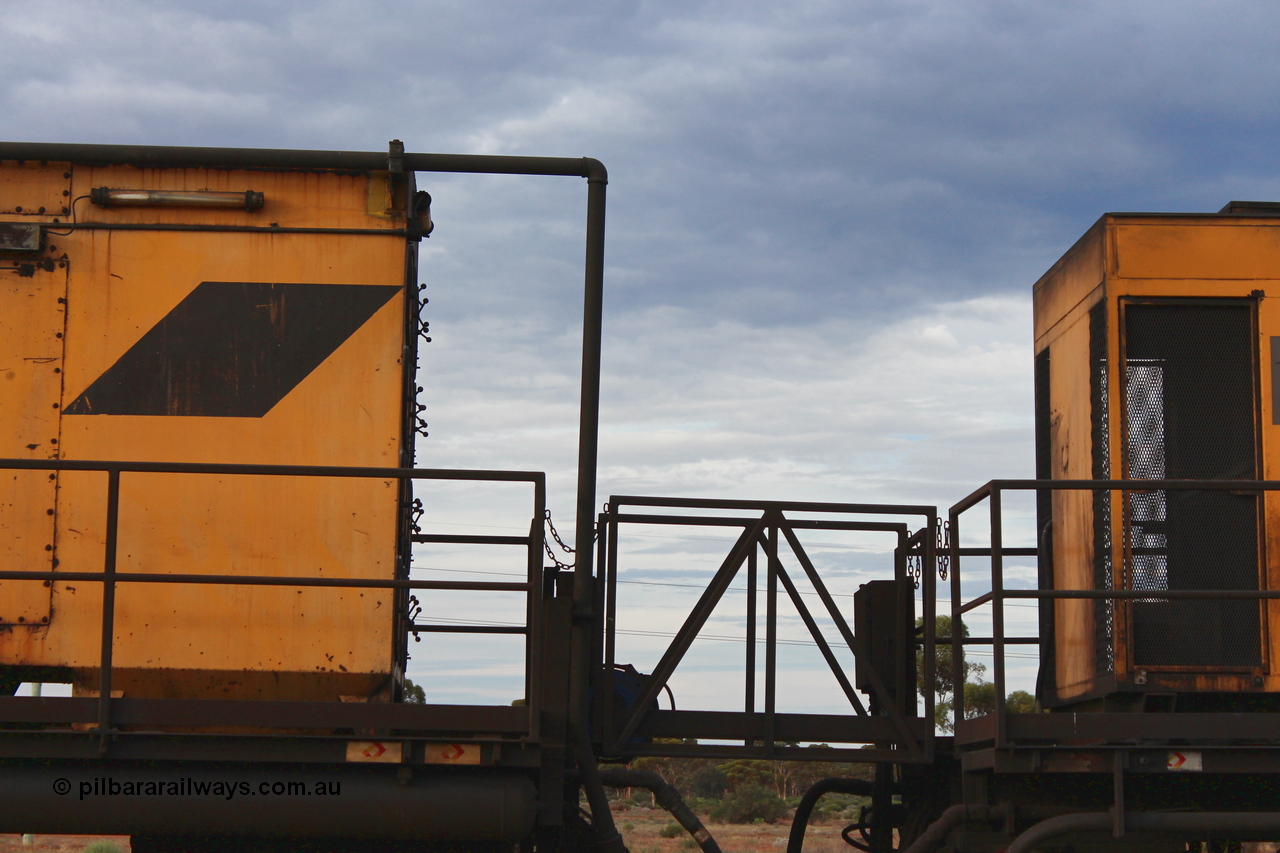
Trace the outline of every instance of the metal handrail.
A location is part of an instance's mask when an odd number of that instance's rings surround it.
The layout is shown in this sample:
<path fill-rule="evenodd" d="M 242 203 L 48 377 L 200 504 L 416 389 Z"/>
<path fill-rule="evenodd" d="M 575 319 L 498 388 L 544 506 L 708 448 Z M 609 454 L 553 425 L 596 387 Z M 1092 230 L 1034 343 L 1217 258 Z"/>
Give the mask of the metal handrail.
<path fill-rule="evenodd" d="M 932 683 L 934 661 L 935 557 L 937 514 L 935 507 L 825 502 L 726 500 L 627 496 L 612 496 L 599 520 L 601 557 L 605 570 L 601 604 L 604 616 L 599 720 L 607 753 L 623 754 L 657 696 L 734 577 L 745 565 L 748 585 L 745 711 L 737 715 L 761 721 L 766 732 L 775 732 L 777 598 L 780 588 L 790 598 L 859 719 L 876 721 L 877 731 L 898 741 L 900 749 L 845 750 L 841 753 L 857 753 L 857 760 L 928 761 L 933 753 L 932 735 L 908 720 L 877 672 L 873 668 L 796 536 L 796 529 L 811 529 L 890 532 L 898 535 L 898 549 L 919 549 L 923 564 L 921 579 L 926 619 L 923 640 L 926 683 Z M 622 523 L 728 527 L 741 529 L 741 533 L 706 590 L 642 687 L 641 692 L 623 719 L 615 721 L 612 704 L 617 609 L 618 529 Z M 868 679 L 886 717 L 871 718 L 848 681 L 795 586 L 778 559 L 779 544 L 790 548 L 822 601 L 823 607 Z M 764 711 L 756 712 L 755 682 L 757 553 L 762 548 L 766 556 L 766 614 Z M 906 523 L 860 519 L 789 519 L 786 512 L 845 514 L 924 516 L 924 528 L 912 535 Z M 705 515 L 626 512 L 625 507 L 717 511 L 752 511 L 756 515 Z M 708 724 L 730 725 L 731 712 L 707 716 Z M 772 755 L 774 742 L 765 734 L 759 750 Z M 895 575 L 905 573 L 905 559 L 895 560 Z M 932 719 L 933 697 L 928 694 L 926 715 Z M 747 742 L 735 749 L 756 749 Z M 904 688 L 914 692 L 914 683 Z"/>
<path fill-rule="evenodd" d="M 1052 600 L 1063 599 L 1125 600 L 1156 599 L 1185 600 L 1263 600 L 1280 599 L 1280 590 L 1147 590 L 1105 589 L 1101 590 L 1009 589 L 1004 586 L 1003 563 L 1005 556 L 1030 556 L 1038 554 L 1038 549 L 1003 547 L 1002 493 L 1018 491 L 1106 491 L 1120 494 L 1163 491 L 1225 491 L 1238 493 L 1280 491 L 1280 481 L 1231 479 L 1201 480 L 1182 479 L 1170 480 L 1141 479 L 1113 480 L 998 479 L 987 482 L 953 505 L 948 512 L 950 537 L 947 547 L 951 571 L 952 597 L 952 626 L 959 625 L 963 614 L 989 604 L 993 606 L 991 644 L 994 658 L 993 673 L 994 690 L 997 698 L 995 709 L 995 746 L 1000 747 L 1006 744 L 1006 710 L 1004 701 L 1006 680 L 1003 604 L 1006 599 Z M 992 590 L 966 602 L 962 599 L 960 561 L 962 556 L 990 556 L 992 577 Z M 988 501 L 991 544 L 988 548 L 959 548 L 959 517 L 980 504 Z M 963 672 L 964 645 L 983 644 L 963 637 L 961 631 L 952 630 L 953 714 L 957 724 L 964 719 Z"/>
<path fill-rule="evenodd" d="M 402 589 L 488 591 L 523 591 L 529 596 L 526 626 L 515 630 L 527 635 L 526 682 L 528 693 L 528 737 L 536 737 L 540 703 L 539 667 L 529 665 L 541 636 L 541 560 L 546 493 L 545 476 L 543 472 L 326 466 L 199 463 L 168 463 L 125 461 L 0 459 L 0 469 L 105 472 L 108 476 L 103 569 L 99 572 L 33 571 L 0 571 L 0 580 L 27 580 L 95 582 L 103 584 L 97 733 L 104 751 L 111 728 L 111 690 L 114 641 L 116 584 L 124 583 L 157 583 L 377 589 Z M 475 544 L 525 544 L 528 550 L 526 582 L 443 581 L 244 575 L 123 573 L 117 571 L 120 481 L 122 473 L 162 473 L 356 478 L 365 479 L 526 482 L 534 486 L 534 511 L 529 536 L 411 537 L 415 540 Z M 465 633 L 472 626 L 446 626 Z"/>

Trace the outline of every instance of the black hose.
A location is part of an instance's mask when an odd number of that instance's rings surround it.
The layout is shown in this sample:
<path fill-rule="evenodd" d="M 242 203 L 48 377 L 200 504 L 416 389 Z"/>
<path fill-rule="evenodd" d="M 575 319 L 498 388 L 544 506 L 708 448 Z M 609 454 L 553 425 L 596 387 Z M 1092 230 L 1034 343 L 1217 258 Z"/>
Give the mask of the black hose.
<path fill-rule="evenodd" d="M 941 845 L 952 828 L 966 821 L 989 820 L 997 820 L 1008 817 L 1011 806 L 1007 804 L 1000 804 L 993 806 L 974 804 L 958 804 L 948 808 L 917 837 L 903 853 L 931 853 Z"/>
<path fill-rule="evenodd" d="M 678 823 L 697 841 L 704 853 L 721 853 L 719 846 L 697 816 L 684 802 L 678 791 L 655 772 L 617 768 L 608 768 L 598 772 L 602 783 L 615 788 L 638 787 L 651 791 L 657 804 L 672 814 Z"/>
<path fill-rule="evenodd" d="M 605 853 L 629 853 L 621 836 L 617 831 L 602 782 L 602 777 L 589 742 L 582 731 L 571 725 L 570 730 L 574 740 L 574 750 L 582 787 L 586 794 L 591 810 L 592 824 L 596 839 L 596 849 Z"/>
<path fill-rule="evenodd" d="M 813 810 L 818 800 L 827 793 L 843 793 L 870 796 L 874 793 L 875 785 L 873 781 L 840 777 L 834 777 L 818 781 L 805 793 L 797 807 L 788 839 L 787 853 L 801 853 L 806 829 Z"/>
<path fill-rule="evenodd" d="M 1196 833 L 1207 832 L 1280 832 L 1280 813 L 1273 812 L 1253 813 L 1209 812 L 1130 812 L 1125 815 L 1124 828 L 1126 832 L 1154 831 Z M 1036 848 L 1041 842 L 1057 836 L 1074 832 L 1109 831 L 1113 828 L 1114 816 L 1108 812 L 1066 814 L 1045 820 L 1027 829 L 1007 848 L 1009 853 L 1026 853 Z"/>

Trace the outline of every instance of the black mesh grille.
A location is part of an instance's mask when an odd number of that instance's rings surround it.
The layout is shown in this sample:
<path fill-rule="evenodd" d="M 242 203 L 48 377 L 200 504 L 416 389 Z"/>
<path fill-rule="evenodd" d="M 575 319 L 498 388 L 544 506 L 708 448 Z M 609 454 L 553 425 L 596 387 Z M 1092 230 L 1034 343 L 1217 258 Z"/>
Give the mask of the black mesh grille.
<path fill-rule="evenodd" d="M 1035 451 L 1036 479 L 1052 480 L 1051 407 L 1050 390 L 1050 349 L 1046 347 L 1034 357 Z M 1042 601 L 1038 607 L 1040 639 L 1040 665 L 1037 683 L 1037 696 L 1042 702 L 1053 699 L 1052 691 L 1056 681 L 1054 649 L 1054 608 L 1051 601 Z M 1048 490 L 1037 491 L 1036 499 L 1038 539 L 1038 586 L 1044 591 L 1055 587 L 1052 554 L 1052 492 Z"/>
<path fill-rule="evenodd" d="M 1128 305 L 1125 316 L 1125 460 L 1128 479 L 1250 479 L 1256 477 L 1251 309 L 1249 305 L 1205 304 Z M 1224 492 L 1155 490 L 1128 494 L 1125 507 L 1125 584 L 1135 590 L 1258 589 L 1257 498 Z M 1138 666 L 1245 667 L 1260 665 L 1259 604 L 1248 601 L 1172 601 L 1155 596 L 1132 603 L 1134 664 Z"/>
<path fill-rule="evenodd" d="M 1090 350 L 1089 354 L 1091 406 L 1092 479 L 1110 479 L 1108 392 L 1108 352 L 1105 302 L 1100 302 L 1090 310 Z M 1109 491 L 1094 491 L 1093 496 L 1094 540 L 1094 589 L 1112 589 L 1112 559 L 1111 496 Z M 1114 604 L 1111 600 L 1094 601 L 1095 637 L 1095 659 L 1098 672 L 1114 672 Z"/>

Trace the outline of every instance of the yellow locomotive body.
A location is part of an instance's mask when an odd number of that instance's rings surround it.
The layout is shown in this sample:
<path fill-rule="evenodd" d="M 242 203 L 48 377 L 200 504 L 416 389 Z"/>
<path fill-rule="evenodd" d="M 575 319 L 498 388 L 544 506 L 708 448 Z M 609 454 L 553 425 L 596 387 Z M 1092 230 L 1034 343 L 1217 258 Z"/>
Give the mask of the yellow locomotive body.
<path fill-rule="evenodd" d="M 1280 299 L 1280 267 L 1280 219 L 1271 205 L 1233 203 L 1218 214 L 1106 214 L 1034 287 L 1038 478 L 1073 480 L 1259 480 L 1280 478 L 1280 421 L 1272 354 L 1280 355 Z M 1243 598 L 1165 598 L 1158 593 L 1169 590 L 1254 591 L 1280 587 L 1280 503 L 1272 491 L 1220 489 L 1059 490 L 1042 494 L 1041 517 L 1041 588 L 1152 591 L 1152 596 L 1117 601 L 1068 599 L 1042 605 L 1042 637 L 1053 636 L 1041 690 L 1049 705 L 1073 702 L 1117 693 L 1280 693 L 1280 673 L 1271 664 L 1278 656 L 1280 602 Z"/>
<path fill-rule="evenodd" d="M 395 467 L 411 460 L 411 419 L 406 426 L 406 360 L 416 252 L 406 251 L 405 228 L 413 198 L 412 175 L 315 169 L 144 168 L 104 164 L 0 161 L 0 214 L 6 222 L 0 254 L 0 458 Z M 121 584 L 116 595 L 113 690 L 137 697 L 331 699 L 389 697 L 394 665 L 396 593 L 390 589 L 135 583 Z M 398 577 L 403 546 L 400 485 L 395 480 L 126 471 L 120 479 L 116 568 L 118 572 L 377 579 Z M 107 511 L 106 472 L 9 470 L 0 483 L 0 566 L 9 571 L 97 572 L 103 570 Z M 78 695 L 96 691 L 101 648 L 102 583 L 13 580 L 0 583 L 0 663 L 10 680 L 72 680 Z"/>

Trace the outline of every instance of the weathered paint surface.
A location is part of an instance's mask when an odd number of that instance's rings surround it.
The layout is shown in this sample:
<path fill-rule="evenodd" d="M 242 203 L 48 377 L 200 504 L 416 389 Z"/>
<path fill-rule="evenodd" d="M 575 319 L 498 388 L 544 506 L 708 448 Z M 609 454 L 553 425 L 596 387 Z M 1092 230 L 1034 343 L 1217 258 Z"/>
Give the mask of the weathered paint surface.
<path fill-rule="evenodd" d="M 59 265 L 0 260 L 0 457 L 46 460 L 58 456 L 67 270 Z M 27 567 L 46 572 L 53 566 L 57 478 L 45 471 L 0 471 L 0 565 Z M 7 581 L 0 585 L 0 631 L 5 626 L 33 626 L 47 623 L 50 615 L 50 588 L 41 581 Z"/>
<path fill-rule="evenodd" d="M 1051 469 L 1055 479 L 1088 479 L 1092 477 L 1091 462 L 1090 377 L 1087 371 L 1054 368 L 1088 359 L 1089 339 L 1089 320 L 1086 314 L 1079 318 L 1053 342 L 1050 393 L 1051 418 L 1050 435 L 1054 450 Z M 1087 589 L 1092 587 L 1094 555 L 1092 494 L 1084 491 L 1055 491 L 1052 498 L 1052 513 L 1056 524 L 1053 542 L 1053 556 L 1056 587 L 1063 589 Z M 1057 651 L 1057 684 L 1059 696 L 1065 699 L 1085 691 L 1093 678 L 1096 667 L 1094 648 L 1095 619 L 1093 602 L 1085 600 L 1060 600 L 1055 603 L 1055 640 Z"/>
<path fill-rule="evenodd" d="M 32 278 L 6 275 L 0 284 L 0 346 L 6 354 L 0 368 L 27 356 L 53 361 L 16 361 L 12 380 L 0 369 L 0 456 L 225 463 L 398 466 L 402 417 L 405 241 L 388 235 L 82 230 L 48 239 L 46 254 L 68 264 Z M 116 598 L 115 687 L 130 695 L 333 699 L 383 688 L 392 667 L 393 593 L 383 590 L 290 589 L 285 587 L 119 585 Z M 121 484 L 118 571 L 391 579 L 396 571 L 397 488 L 393 481 L 124 473 Z M 265 209 L 95 208 L 86 199 L 76 203 L 76 222 L 389 229 L 404 224 L 396 214 L 370 202 L 387 197 L 385 176 L 325 173 L 65 167 L 47 171 L 54 188 L 32 193 L 33 180 L 0 179 L 0 212 L 25 205 L 10 194 L 29 193 L 34 199 L 69 187 L 73 198 L 94 187 L 258 191 L 266 193 Z M 100 571 L 105 540 L 105 473 L 26 474 L 0 487 L 0 524 L 23 535 L 5 540 L 0 556 L 6 567 Z M 100 639 L 101 590 L 97 583 L 0 584 L 0 617 L 50 618 L 44 627 L 0 631 L 0 663 L 73 667 L 80 690 L 96 684 Z"/>
<path fill-rule="evenodd" d="M 1122 383 L 1117 370 L 1120 360 L 1120 304 L 1125 299 L 1174 298 L 1238 298 L 1257 302 L 1257 393 L 1261 476 L 1280 480 L 1280 425 L 1275 425 L 1270 338 L 1280 335 L 1280 218 L 1216 216 L 1107 215 L 1035 285 L 1036 351 L 1050 346 L 1054 413 L 1054 477 L 1090 477 L 1089 405 L 1087 309 L 1100 298 L 1107 303 L 1110 449 L 1114 476 L 1122 476 L 1118 463 L 1123 457 Z M 1184 668 L 1145 671 L 1148 690 L 1280 692 L 1280 672 L 1273 673 L 1271 664 L 1280 654 L 1280 601 L 1263 605 L 1263 665 L 1255 671 L 1196 671 Z M 1078 614 L 1060 601 L 1056 606 L 1057 684 L 1062 699 L 1105 692 L 1110 678 L 1093 659 L 1092 637 L 1082 637 L 1083 628 L 1092 629 L 1091 612 L 1080 606 Z M 1054 496 L 1054 552 L 1057 583 L 1061 588 L 1092 587 L 1092 577 L 1081 570 L 1083 555 L 1092 551 L 1091 507 L 1083 500 Z M 1268 492 L 1263 499 L 1264 519 L 1259 574 L 1261 589 L 1280 589 L 1280 495 Z M 1115 680 L 1123 685 L 1135 683 L 1125 605 L 1118 606 L 1115 639 Z M 1123 546 L 1122 513 L 1112 515 L 1114 586 L 1122 586 Z M 1085 330 L 1080 340 L 1071 339 L 1080 328 Z"/>

